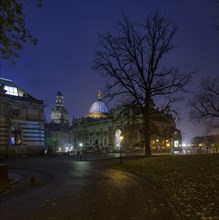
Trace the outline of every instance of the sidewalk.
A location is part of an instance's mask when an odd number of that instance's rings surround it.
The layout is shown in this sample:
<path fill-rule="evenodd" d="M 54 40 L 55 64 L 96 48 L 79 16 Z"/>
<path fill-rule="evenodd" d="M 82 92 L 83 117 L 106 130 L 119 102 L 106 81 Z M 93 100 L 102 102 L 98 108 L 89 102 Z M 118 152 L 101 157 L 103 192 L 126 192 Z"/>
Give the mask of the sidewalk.
<path fill-rule="evenodd" d="M 25 192 L 27 192 L 42 186 L 48 183 L 51 179 L 51 177 L 48 177 L 46 174 L 37 172 L 32 170 L 26 170 L 20 169 L 16 170 L 14 169 L 10 169 L 9 168 L 8 173 L 9 184 L 6 184 L 0 185 L 0 201 L 2 201 L 10 196 L 12 196 L 18 193 L 19 194 Z"/>

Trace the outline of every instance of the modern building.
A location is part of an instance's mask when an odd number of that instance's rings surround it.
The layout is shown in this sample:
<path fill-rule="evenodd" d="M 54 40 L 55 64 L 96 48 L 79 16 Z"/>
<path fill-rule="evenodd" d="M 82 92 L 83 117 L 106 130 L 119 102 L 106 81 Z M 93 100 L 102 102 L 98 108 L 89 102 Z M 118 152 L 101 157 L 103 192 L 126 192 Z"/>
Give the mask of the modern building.
<path fill-rule="evenodd" d="M 143 150 L 144 142 L 142 128 L 143 123 L 141 115 L 136 107 L 132 105 L 120 106 L 111 110 L 101 98 L 100 92 L 98 92 L 98 99 L 91 106 L 88 115 L 85 117 L 73 120 L 72 125 L 73 143 L 74 147 L 78 148 L 82 147 L 86 151 L 114 151 L 119 150 L 121 145 L 123 146 L 123 150 L 130 151 L 139 151 Z M 152 151 L 165 151 L 170 152 L 171 149 L 180 147 L 182 140 L 181 132 L 176 127 L 175 121 L 171 114 L 159 112 L 159 111 L 152 108 L 154 112 L 152 120 L 153 120 L 154 133 L 151 138 L 151 145 Z"/>
<path fill-rule="evenodd" d="M 72 150 L 72 138 L 71 127 L 70 127 L 68 111 L 65 109 L 64 104 L 64 98 L 60 90 L 57 94 L 56 97 L 56 105 L 52 110 L 50 117 L 50 122 L 46 124 L 46 138 L 52 138 L 58 141 L 58 145 L 57 147 L 59 152 L 67 152 Z"/>
<path fill-rule="evenodd" d="M 7 157 L 11 156 L 20 155 L 39 154 L 44 152 L 44 110 L 45 106 L 42 100 L 36 99 L 14 83 L 13 81 L 8 79 L 0 78 L 0 157 Z"/>

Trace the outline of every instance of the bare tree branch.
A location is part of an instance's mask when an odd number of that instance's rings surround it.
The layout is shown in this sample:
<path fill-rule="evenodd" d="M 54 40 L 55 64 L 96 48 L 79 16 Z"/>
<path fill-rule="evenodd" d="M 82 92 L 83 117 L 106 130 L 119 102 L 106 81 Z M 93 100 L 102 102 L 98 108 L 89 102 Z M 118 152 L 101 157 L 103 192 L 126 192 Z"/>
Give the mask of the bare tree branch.
<path fill-rule="evenodd" d="M 191 120 L 195 123 L 199 123 L 212 129 L 219 129 L 219 78 L 213 78 L 207 77 L 209 78 L 206 78 L 201 81 L 199 90 L 194 94 L 193 98 L 189 102 L 190 108 L 191 106 L 190 116 Z"/>
<path fill-rule="evenodd" d="M 99 39 L 95 56 L 93 63 L 92 69 L 97 71 L 107 76 L 109 78 L 107 88 L 108 97 L 113 98 L 118 97 L 125 104 L 129 104 L 131 103 L 139 109 L 144 120 L 143 132 L 145 141 L 145 152 L 147 155 L 151 155 L 150 144 L 150 138 L 153 132 L 152 125 L 152 118 L 155 113 L 153 110 L 156 98 L 162 97 L 166 97 L 167 101 L 166 105 L 163 109 L 170 111 L 171 105 L 176 102 L 181 100 L 180 93 L 186 92 L 185 86 L 190 82 L 195 71 L 183 74 L 177 68 L 167 68 L 162 66 L 163 60 L 168 53 L 170 51 L 176 47 L 173 42 L 176 34 L 176 26 L 170 18 L 163 16 L 158 12 L 150 15 L 143 24 L 132 23 L 124 14 L 118 25 L 118 37 L 108 33 L 104 35 L 99 35 Z"/>

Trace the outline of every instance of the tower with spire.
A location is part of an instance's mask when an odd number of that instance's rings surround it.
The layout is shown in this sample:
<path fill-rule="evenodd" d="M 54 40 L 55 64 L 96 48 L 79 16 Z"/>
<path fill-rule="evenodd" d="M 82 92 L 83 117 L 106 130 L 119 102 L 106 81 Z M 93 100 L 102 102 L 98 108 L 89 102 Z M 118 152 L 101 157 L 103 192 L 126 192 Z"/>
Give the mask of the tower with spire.
<path fill-rule="evenodd" d="M 50 123 L 46 123 L 45 130 L 46 128 L 46 137 L 56 138 L 55 139 L 59 141 L 58 142 L 58 151 L 61 152 L 69 152 L 72 148 L 71 127 L 70 127 L 68 111 L 65 109 L 64 104 L 64 98 L 60 90 L 59 90 L 56 95 L 56 104 L 51 113 L 50 118 L 51 119 Z"/>
<path fill-rule="evenodd" d="M 69 120 L 68 111 L 65 109 L 64 104 L 64 98 L 60 90 L 59 90 L 56 96 L 56 105 L 52 110 L 50 118 L 51 118 L 51 123 L 60 124 L 64 126 L 69 126 Z"/>

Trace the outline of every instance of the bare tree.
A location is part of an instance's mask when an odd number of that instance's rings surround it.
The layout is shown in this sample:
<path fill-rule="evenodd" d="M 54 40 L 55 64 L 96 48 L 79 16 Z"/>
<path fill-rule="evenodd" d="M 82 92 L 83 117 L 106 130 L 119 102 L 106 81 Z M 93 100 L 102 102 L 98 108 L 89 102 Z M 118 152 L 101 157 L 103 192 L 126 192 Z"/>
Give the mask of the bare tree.
<path fill-rule="evenodd" d="M 143 117 L 144 125 L 143 132 L 145 143 L 145 155 L 150 156 L 151 154 L 150 140 L 151 134 L 150 128 L 153 111 L 150 110 L 153 109 L 155 100 L 160 97 L 166 97 L 166 104 L 163 108 L 163 110 L 171 109 L 172 104 L 180 100 L 179 93 L 185 91 L 185 87 L 189 82 L 193 74 L 193 72 L 181 74 L 178 69 L 165 67 L 163 64 L 163 59 L 175 46 L 173 42 L 176 32 L 176 27 L 174 23 L 169 17 L 161 16 L 159 12 L 155 12 L 147 17 L 146 21 L 142 24 L 132 23 L 125 15 L 118 24 L 119 32 L 117 37 L 109 33 L 100 36 L 97 45 L 98 46 L 95 55 L 92 68 L 107 76 L 108 78 L 107 93 L 110 98 L 118 98 L 124 103 L 130 103 L 136 105 L 140 110 Z"/>
<path fill-rule="evenodd" d="M 192 120 L 196 123 L 199 123 L 211 129 L 219 129 L 219 78 L 212 78 L 208 77 L 208 78 L 203 79 L 200 84 L 199 90 L 195 93 L 192 99 L 193 100 L 190 100 L 189 104 L 191 107 L 190 116 Z"/>

